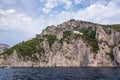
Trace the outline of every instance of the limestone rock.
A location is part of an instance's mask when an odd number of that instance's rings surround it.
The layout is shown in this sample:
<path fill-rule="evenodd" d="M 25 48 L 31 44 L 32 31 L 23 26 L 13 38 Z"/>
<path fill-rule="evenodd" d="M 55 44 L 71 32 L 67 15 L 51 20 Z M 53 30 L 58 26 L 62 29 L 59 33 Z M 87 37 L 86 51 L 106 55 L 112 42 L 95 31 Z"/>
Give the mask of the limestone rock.
<path fill-rule="evenodd" d="M 14 52 L 10 55 L 5 58 L 7 59 L 3 59 L 5 55 L 1 55 L 0 58 L 0 67 L 8 66 L 13 67 L 75 67 L 73 66 L 80 67 L 90 67 L 88 66 L 95 67 L 119 67 L 120 65 L 120 32 L 111 28 L 106 28 L 99 24 L 95 24 L 90 22 L 81 21 L 72 19 L 67 22 L 64 22 L 64 23 L 57 26 L 51 25 L 53 26 L 48 26 L 45 30 L 44 29 L 40 35 L 39 34 L 41 40 L 36 48 L 38 48 L 39 45 L 43 51 L 44 52 L 40 54 L 39 52 L 37 53 L 32 54 L 32 57 L 29 57 L 29 59 L 24 60 L 24 56 L 21 56 L 19 51 L 17 49 L 13 51 Z M 84 33 L 81 35 L 72 33 L 75 31 L 79 31 L 80 29 L 82 30 L 86 29 L 90 30 L 89 33 L 90 35 L 91 31 L 93 31 L 95 32 L 95 39 L 93 39 L 94 37 L 93 36 L 85 36 L 89 34 Z M 52 35 L 56 36 L 55 42 L 52 38 L 50 42 L 48 39 L 44 38 L 44 35 Z M 93 51 L 97 44 L 99 49 L 95 52 Z M 37 60 L 35 61 L 31 60 L 33 56 L 36 56 Z M 97 43 L 96 45 L 94 41 L 98 42 Z M 90 38 L 92 39 L 88 40 L 86 39 Z M 66 34 L 63 32 L 67 31 Z M 92 33 L 91 35 L 93 35 Z"/>

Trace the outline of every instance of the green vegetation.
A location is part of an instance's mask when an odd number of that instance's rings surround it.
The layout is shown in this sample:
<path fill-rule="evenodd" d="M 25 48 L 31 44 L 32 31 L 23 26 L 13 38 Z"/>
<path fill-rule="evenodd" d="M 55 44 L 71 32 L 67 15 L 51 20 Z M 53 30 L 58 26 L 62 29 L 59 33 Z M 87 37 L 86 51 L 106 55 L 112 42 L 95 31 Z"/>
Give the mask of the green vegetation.
<path fill-rule="evenodd" d="M 61 44 L 64 40 L 68 41 L 66 42 L 69 43 L 70 35 L 72 35 L 71 31 L 65 30 L 67 31 L 63 31 L 63 38 L 61 38 L 60 42 Z"/>
<path fill-rule="evenodd" d="M 112 50 L 109 54 L 110 57 L 113 62 L 114 58 L 113 52 Z"/>
<path fill-rule="evenodd" d="M 113 50 L 111 50 L 110 53 L 106 53 L 107 56 L 108 54 L 112 62 L 114 59 Z"/>
<path fill-rule="evenodd" d="M 109 45 L 109 49 L 110 47 L 113 51 L 113 48 L 116 46 L 114 45 Z"/>
<path fill-rule="evenodd" d="M 43 55 L 44 51 L 44 49 L 38 44 L 43 41 L 43 39 L 47 38 L 46 39 L 48 40 L 49 44 L 50 47 L 57 39 L 56 40 L 56 36 L 52 35 L 44 35 L 42 36 L 36 35 L 36 37 L 30 40 L 24 42 L 24 41 L 14 46 L 9 49 L 8 49 L 2 54 L 11 55 L 15 49 L 21 56 L 26 57 L 24 56 L 33 57 L 33 59 L 37 59 L 37 57 L 35 56 L 33 56 L 33 54 L 38 53 L 40 56 Z"/>
<path fill-rule="evenodd" d="M 94 31 L 90 28 L 83 28 L 78 31 L 84 34 L 82 35 L 80 35 L 83 40 L 88 43 L 88 46 L 89 44 L 92 48 L 92 51 L 96 53 L 97 53 L 98 49 L 99 51 L 98 42 L 95 37 L 96 33 L 96 31 Z"/>
<path fill-rule="evenodd" d="M 2 54 L 5 54 L 10 55 L 14 52 L 12 51 L 15 50 L 22 56 L 24 56 L 33 57 L 31 56 L 35 53 L 39 53 L 37 54 L 42 55 L 41 53 L 45 51 L 39 46 L 39 40 L 36 36 L 36 38 L 34 38 L 25 42 L 23 40 L 23 42 L 18 44 L 7 50 Z"/>
<path fill-rule="evenodd" d="M 71 31 L 69 31 L 67 30 L 63 32 L 63 39 L 67 38 L 72 34 Z"/>
<path fill-rule="evenodd" d="M 106 28 L 110 28 L 114 30 L 120 31 L 120 24 L 114 24 L 112 25 L 100 25 L 103 26 L 106 30 Z"/>
<path fill-rule="evenodd" d="M 6 49 L 4 53 L 3 54 L 11 55 L 13 52 L 15 48 L 16 50 L 16 47 L 17 45 L 14 46 L 9 49 Z M 1 53 L 1 55 L 2 55 L 2 54 Z"/>
<path fill-rule="evenodd" d="M 99 42 L 100 44 L 105 43 L 107 45 L 109 45 L 108 42 L 101 39 Z"/>
<path fill-rule="evenodd" d="M 39 39 L 35 38 L 34 39 L 24 42 L 20 43 L 17 47 L 17 49 L 20 53 L 22 56 L 27 56 L 32 57 L 32 54 L 39 53 L 41 56 L 41 52 L 45 51 L 39 46 Z"/>
<path fill-rule="evenodd" d="M 70 60 L 72 59 L 72 57 L 66 56 L 64 57 Z"/>
<path fill-rule="evenodd" d="M 113 49 L 115 46 L 116 45 L 110 45 L 109 48 L 110 46 L 111 50 L 109 54 L 110 57 L 112 61 L 114 60 Z"/>
<path fill-rule="evenodd" d="M 15 49 L 21 56 L 25 57 L 25 56 L 33 58 L 33 60 L 36 60 L 38 58 L 33 54 L 38 53 L 39 56 L 42 56 L 44 52 L 44 49 L 39 45 L 41 41 L 42 43 L 43 39 L 47 38 L 46 39 L 48 40 L 49 44 L 50 47 L 56 40 L 56 36 L 52 35 L 44 35 L 42 36 L 36 35 L 36 37 L 31 39 L 32 40 L 25 41 L 24 43 L 24 41 L 14 46 L 9 49 L 8 49 L 2 54 L 11 55 Z"/>
<path fill-rule="evenodd" d="M 43 35 L 43 38 L 46 38 L 48 40 L 49 44 L 50 48 L 51 46 L 57 39 L 55 35 Z"/>
<path fill-rule="evenodd" d="M 108 45 L 111 50 L 110 53 L 106 53 L 106 55 L 108 55 L 112 61 L 114 60 L 113 49 L 115 46 L 116 45 L 109 45 L 107 41 L 104 41 L 101 39 L 99 42 L 101 45 L 103 41 L 107 46 Z"/>
<path fill-rule="evenodd" d="M 117 48 L 120 50 L 120 47 Z"/>
<path fill-rule="evenodd" d="M 82 33 L 83 33 L 83 35 L 77 34 L 75 34 L 75 38 L 80 38 L 81 37 L 87 44 L 88 42 L 88 46 L 89 44 L 92 48 L 92 51 L 96 53 L 97 53 L 97 52 L 99 49 L 97 41 L 95 37 L 96 33 L 96 31 L 94 31 L 90 28 L 84 28 L 77 30 Z M 69 30 L 63 32 L 63 39 L 62 37 L 61 42 L 65 39 L 67 38 L 69 40 L 70 35 L 72 35 L 71 31 L 67 31 Z"/>

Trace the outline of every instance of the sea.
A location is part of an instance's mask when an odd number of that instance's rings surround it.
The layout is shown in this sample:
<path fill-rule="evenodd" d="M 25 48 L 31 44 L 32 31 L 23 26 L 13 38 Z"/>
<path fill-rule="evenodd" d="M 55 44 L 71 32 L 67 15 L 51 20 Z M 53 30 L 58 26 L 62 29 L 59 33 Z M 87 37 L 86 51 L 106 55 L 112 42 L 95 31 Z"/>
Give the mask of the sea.
<path fill-rule="evenodd" d="M 56 67 L 58 68 L 0 68 L 0 80 L 120 80 L 120 68 L 87 68 L 89 67 L 86 68 L 72 67 L 68 68 L 70 67 L 65 68 L 61 67 Z"/>

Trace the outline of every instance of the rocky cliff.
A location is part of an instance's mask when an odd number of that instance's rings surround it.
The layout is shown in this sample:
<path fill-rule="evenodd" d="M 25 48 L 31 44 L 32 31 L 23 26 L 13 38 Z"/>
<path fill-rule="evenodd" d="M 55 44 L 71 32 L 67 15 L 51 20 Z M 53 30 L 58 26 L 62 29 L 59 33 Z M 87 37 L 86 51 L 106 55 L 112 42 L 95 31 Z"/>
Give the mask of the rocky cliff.
<path fill-rule="evenodd" d="M 0 54 L 4 52 L 5 50 L 9 48 L 9 45 L 1 43 L 0 44 Z"/>
<path fill-rule="evenodd" d="M 41 34 L 37 34 L 36 37 L 30 40 L 24 42 L 24 41 L 14 46 L 6 51 L 0 55 L 0 66 L 3 67 L 7 66 L 14 67 L 90 67 L 88 66 L 95 67 L 119 67 L 120 61 L 120 25 L 104 25 L 96 24 L 89 22 L 81 21 L 73 19 L 56 26 L 53 25 L 49 26 L 44 30 L 43 30 Z"/>

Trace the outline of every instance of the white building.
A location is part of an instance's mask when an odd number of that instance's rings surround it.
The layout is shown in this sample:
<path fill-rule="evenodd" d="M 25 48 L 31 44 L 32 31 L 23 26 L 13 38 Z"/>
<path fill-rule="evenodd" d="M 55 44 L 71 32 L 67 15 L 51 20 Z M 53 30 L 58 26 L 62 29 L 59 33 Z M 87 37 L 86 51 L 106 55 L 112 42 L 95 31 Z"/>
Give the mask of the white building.
<path fill-rule="evenodd" d="M 74 34 L 78 34 L 82 35 L 84 34 L 78 31 L 73 31 Z"/>

